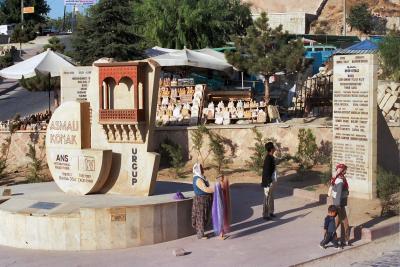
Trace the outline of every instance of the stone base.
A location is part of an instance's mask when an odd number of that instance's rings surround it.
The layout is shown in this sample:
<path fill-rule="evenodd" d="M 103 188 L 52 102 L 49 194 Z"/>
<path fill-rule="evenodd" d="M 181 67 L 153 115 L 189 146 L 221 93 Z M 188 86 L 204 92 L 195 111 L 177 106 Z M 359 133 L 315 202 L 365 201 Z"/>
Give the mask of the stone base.
<path fill-rule="evenodd" d="M 114 195 L 101 195 L 71 196 L 61 192 L 54 183 L 43 183 L 39 184 L 22 185 L 11 187 L 12 195 L 9 199 L 3 197 L 0 202 L 0 245 L 19 248 L 48 250 L 69 251 L 113 249 L 119 249 L 165 242 L 192 235 L 194 232 L 191 226 L 191 211 L 192 199 L 175 201 L 172 194 L 160 195 L 148 197 L 129 197 Z M 185 193 L 186 197 L 193 195 L 190 193 Z"/>

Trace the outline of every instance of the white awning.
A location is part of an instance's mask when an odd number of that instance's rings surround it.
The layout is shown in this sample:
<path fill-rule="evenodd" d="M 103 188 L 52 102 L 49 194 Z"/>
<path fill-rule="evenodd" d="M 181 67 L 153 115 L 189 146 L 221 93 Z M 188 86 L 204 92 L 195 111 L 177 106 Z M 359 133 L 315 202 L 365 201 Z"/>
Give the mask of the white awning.
<path fill-rule="evenodd" d="M 165 54 L 151 58 L 153 60 L 163 67 L 172 66 L 188 66 L 216 70 L 224 72 L 230 74 L 233 72 L 233 66 L 226 61 L 221 55 L 213 54 L 211 56 L 211 52 L 208 51 L 209 54 L 187 49 L 183 49 L 178 51 Z M 214 53 L 219 53 L 218 51 Z"/>
<path fill-rule="evenodd" d="M 61 69 L 75 66 L 69 61 L 68 62 L 68 57 L 58 53 L 52 51 L 49 49 L 42 53 L 9 67 L 1 70 L 0 72 L 0 76 L 9 79 L 22 79 L 22 75 L 25 78 L 30 78 L 36 76 L 36 72 L 38 72 L 46 74 L 50 73 L 51 77 L 55 77 L 60 76 Z"/>

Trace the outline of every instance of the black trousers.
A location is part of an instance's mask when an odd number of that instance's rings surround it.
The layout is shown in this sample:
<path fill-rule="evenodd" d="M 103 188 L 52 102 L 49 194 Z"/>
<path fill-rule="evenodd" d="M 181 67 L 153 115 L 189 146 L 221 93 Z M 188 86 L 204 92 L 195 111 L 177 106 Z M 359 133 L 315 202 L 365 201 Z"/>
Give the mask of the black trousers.
<path fill-rule="evenodd" d="M 327 245 L 328 243 L 333 242 L 331 243 L 335 246 L 333 247 L 337 247 L 339 246 L 338 243 L 336 232 L 332 232 L 334 233 L 326 233 L 323 240 L 321 241 L 320 245 L 323 246 Z"/>

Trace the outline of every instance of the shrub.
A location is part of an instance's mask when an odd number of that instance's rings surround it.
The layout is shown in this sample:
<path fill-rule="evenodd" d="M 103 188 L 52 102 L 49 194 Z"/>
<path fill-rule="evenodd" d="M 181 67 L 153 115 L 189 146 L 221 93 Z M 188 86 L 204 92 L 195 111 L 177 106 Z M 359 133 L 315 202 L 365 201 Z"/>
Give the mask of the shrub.
<path fill-rule="evenodd" d="M 214 166 L 217 170 L 219 174 L 220 173 L 222 168 L 228 164 L 228 160 L 225 158 L 225 154 L 226 150 L 224 146 L 224 142 L 225 142 L 224 138 L 219 135 L 218 134 L 209 132 L 209 134 L 208 132 L 210 143 L 209 141 L 210 151 L 211 151 L 213 155 Z"/>
<path fill-rule="evenodd" d="M 400 204 L 399 196 L 400 190 L 400 176 L 394 174 L 382 168 L 378 168 L 377 183 L 377 194 L 380 199 L 382 208 L 381 211 L 381 216 L 395 214 L 399 212 Z"/>
<path fill-rule="evenodd" d="M 14 61 L 13 60 L 13 50 L 9 50 L 11 51 L 6 51 L 4 55 L 0 57 L 0 68 L 2 69 L 10 66 L 13 65 Z"/>
<path fill-rule="evenodd" d="M 167 138 L 165 142 L 161 144 L 161 150 L 164 151 L 160 154 L 162 155 L 168 155 L 169 161 L 170 166 L 173 168 L 174 177 L 175 179 L 181 177 L 182 177 L 183 173 L 184 162 L 182 149 L 180 145 L 174 143 L 168 139 Z"/>
<path fill-rule="evenodd" d="M 29 183 L 34 183 L 41 182 L 43 178 L 42 173 L 42 172 L 44 165 L 44 157 L 43 153 L 45 145 L 45 139 L 44 137 L 42 143 L 39 147 L 41 151 L 40 155 L 36 149 L 39 142 L 39 134 L 40 133 L 36 132 L 31 134 L 30 139 L 31 137 L 31 142 L 32 143 L 28 144 L 29 148 L 28 153 L 26 153 L 26 155 L 31 161 L 28 165 L 28 173 L 27 177 Z"/>
<path fill-rule="evenodd" d="M 276 149 L 275 155 L 276 159 L 276 165 L 278 165 L 284 161 L 291 159 L 290 155 L 283 151 L 286 150 L 282 146 L 275 138 L 263 138 L 261 133 L 256 129 L 258 128 L 253 128 L 253 132 L 255 135 L 255 146 L 248 148 L 254 153 L 250 156 L 250 160 L 246 162 L 246 166 L 251 170 L 255 172 L 259 175 L 263 174 L 262 173 L 264 161 L 267 152 L 265 148 L 265 144 L 269 142 L 273 143 Z"/>
<path fill-rule="evenodd" d="M 324 141 L 322 140 L 320 144 L 320 146 L 317 151 L 316 158 L 316 162 L 320 164 L 331 164 L 332 166 L 331 160 L 332 162 L 332 151 L 333 147 L 332 146 L 332 142 L 328 141 Z"/>
<path fill-rule="evenodd" d="M 0 145 L 0 178 L 4 176 L 7 166 L 8 157 L 11 144 L 12 137 L 13 131 L 10 131 L 10 136 L 5 139 L 5 142 Z"/>
<path fill-rule="evenodd" d="M 205 162 L 210 154 L 210 149 L 207 154 L 205 155 L 204 156 L 201 150 L 203 146 L 204 142 L 204 138 L 205 134 L 209 134 L 209 130 L 203 125 L 199 125 L 196 130 L 193 131 L 191 135 L 191 139 L 193 144 L 192 148 L 196 151 L 197 155 L 197 162 L 201 161 L 202 166 L 205 168 Z"/>
<path fill-rule="evenodd" d="M 316 143 L 314 134 L 312 133 L 311 129 L 300 129 L 298 135 L 298 142 L 299 140 L 298 150 L 296 156 L 296 158 L 300 165 L 300 169 L 307 170 L 311 169 L 313 165 L 316 161 L 317 153 L 318 148 Z"/>
<path fill-rule="evenodd" d="M 263 174 L 262 173 L 264 161 L 265 155 L 266 157 L 267 152 L 265 148 L 265 143 L 268 141 L 265 139 L 263 139 L 262 134 L 256 129 L 258 128 L 253 128 L 253 132 L 255 135 L 255 143 L 254 147 L 252 147 L 248 148 L 254 153 L 250 156 L 250 160 L 246 162 L 246 166 L 251 170 L 255 172 L 259 175 Z"/>

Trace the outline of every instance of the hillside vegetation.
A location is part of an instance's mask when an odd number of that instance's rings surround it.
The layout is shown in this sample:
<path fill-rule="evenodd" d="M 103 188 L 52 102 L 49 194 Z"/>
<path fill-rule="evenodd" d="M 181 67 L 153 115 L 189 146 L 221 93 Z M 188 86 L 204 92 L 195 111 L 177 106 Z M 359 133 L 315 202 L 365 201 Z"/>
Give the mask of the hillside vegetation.
<path fill-rule="evenodd" d="M 342 27 L 343 23 L 343 0 L 328 0 L 326 5 L 318 19 L 318 20 L 313 23 L 311 29 L 311 33 L 341 34 Z M 355 5 L 363 2 L 367 3 L 370 8 L 372 14 L 384 17 L 389 17 L 400 16 L 400 4 L 395 4 L 388 0 L 366 0 L 362 1 L 358 0 L 346 0 L 347 4 L 346 9 L 348 14 L 351 7 Z M 351 31 L 349 27 L 347 29 L 348 34 L 355 35 L 359 35 L 359 32 L 355 30 Z"/>

